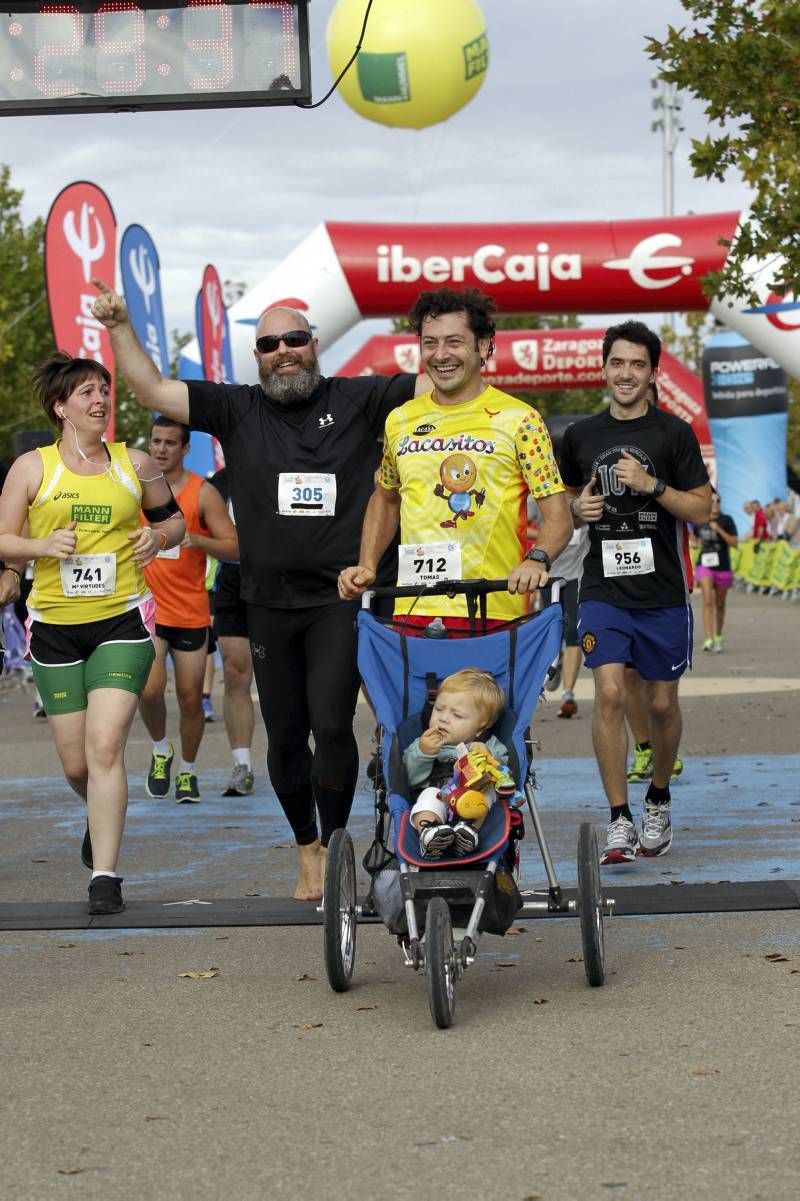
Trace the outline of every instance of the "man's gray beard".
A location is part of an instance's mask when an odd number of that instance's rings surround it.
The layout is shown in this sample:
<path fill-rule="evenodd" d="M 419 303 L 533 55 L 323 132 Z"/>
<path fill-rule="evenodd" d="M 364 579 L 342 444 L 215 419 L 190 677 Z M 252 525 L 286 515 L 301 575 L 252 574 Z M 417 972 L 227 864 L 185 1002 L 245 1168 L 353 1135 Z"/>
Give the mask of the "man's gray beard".
<path fill-rule="evenodd" d="M 269 398 L 282 405 L 289 405 L 296 402 L 307 400 L 317 387 L 321 378 L 320 364 L 316 360 L 312 367 L 298 369 L 296 373 L 289 375 L 277 375 L 273 372 L 265 373 L 259 372 L 261 385 L 265 393 Z"/>

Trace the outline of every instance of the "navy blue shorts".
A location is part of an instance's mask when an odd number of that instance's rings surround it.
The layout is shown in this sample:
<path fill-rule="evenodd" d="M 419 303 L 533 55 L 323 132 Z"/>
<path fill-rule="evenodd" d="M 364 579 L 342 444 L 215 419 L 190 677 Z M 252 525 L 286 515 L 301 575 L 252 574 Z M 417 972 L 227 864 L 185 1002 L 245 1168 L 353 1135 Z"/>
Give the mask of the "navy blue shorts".
<path fill-rule="evenodd" d="M 636 668 L 643 679 L 655 681 L 677 680 L 691 665 L 693 637 L 693 613 L 690 605 L 648 609 L 627 609 L 596 601 L 583 601 L 579 607 L 578 631 L 586 665 L 592 669 L 609 663 L 619 663 Z"/>

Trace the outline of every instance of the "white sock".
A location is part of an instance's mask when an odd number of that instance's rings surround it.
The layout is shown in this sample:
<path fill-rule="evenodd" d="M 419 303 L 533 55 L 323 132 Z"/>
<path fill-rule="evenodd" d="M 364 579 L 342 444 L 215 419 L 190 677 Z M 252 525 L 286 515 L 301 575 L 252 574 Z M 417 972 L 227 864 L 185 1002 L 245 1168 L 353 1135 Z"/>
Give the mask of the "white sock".
<path fill-rule="evenodd" d="M 153 753 L 165 757 L 169 757 L 170 753 L 170 745 L 167 739 L 165 738 L 157 741 L 153 741 Z"/>
<path fill-rule="evenodd" d="M 107 870 L 92 871 L 91 880 L 93 880 L 98 877 L 108 877 L 114 879 L 119 879 L 118 873 Z"/>
<path fill-rule="evenodd" d="M 574 700 L 574 691 L 568 688 L 563 690 L 562 695 L 562 701 L 570 700 Z"/>
<path fill-rule="evenodd" d="M 251 756 L 251 751 L 249 747 L 232 748 L 233 761 L 236 766 L 243 765 L 250 771 L 252 767 Z"/>
<path fill-rule="evenodd" d="M 191 774 L 195 774 L 195 762 L 189 763 L 182 758 L 179 773 L 180 774 L 187 772 Z"/>

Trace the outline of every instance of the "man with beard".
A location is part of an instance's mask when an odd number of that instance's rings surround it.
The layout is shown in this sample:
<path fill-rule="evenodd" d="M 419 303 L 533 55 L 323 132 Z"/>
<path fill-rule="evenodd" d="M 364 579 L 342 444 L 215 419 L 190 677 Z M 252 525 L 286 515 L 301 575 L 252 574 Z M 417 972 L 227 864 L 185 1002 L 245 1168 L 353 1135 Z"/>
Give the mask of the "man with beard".
<path fill-rule="evenodd" d="M 142 405 L 219 439 L 225 456 L 240 545 L 242 598 L 246 603 L 254 672 L 269 743 L 267 766 L 271 781 L 293 831 L 298 848 L 299 876 L 294 898 L 306 901 L 320 898 L 327 844 L 334 829 L 347 824 L 358 771 L 357 749 L 352 727 L 359 685 L 354 627 L 357 603 L 339 600 L 336 576 L 343 565 L 356 561 L 361 525 L 380 457 L 378 444 L 388 412 L 431 385 L 425 376 L 373 376 L 350 379 L 321 377 L 317 356 L 318 344 L 304 315 L 284 306 L 265 311 L 257 326 L 254 352 L 261 384 L 253 386 L 164 379 L 136 339 L 123 299 L 95 280 L 100 293 L 92 312 L 109 330 L 117 367 Z"/>

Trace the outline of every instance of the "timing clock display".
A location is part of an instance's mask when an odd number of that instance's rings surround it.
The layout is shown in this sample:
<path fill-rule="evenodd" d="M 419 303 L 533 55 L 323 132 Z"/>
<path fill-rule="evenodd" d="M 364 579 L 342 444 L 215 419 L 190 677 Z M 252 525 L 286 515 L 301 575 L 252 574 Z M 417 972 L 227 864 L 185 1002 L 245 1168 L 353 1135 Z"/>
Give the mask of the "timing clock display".
<path fill-rule="evenodd" d="M 295 103 L 310 100 L 307 0 L 263 0 L 259 2 L 217 3 L 210 0 L 188 0 L 160 6 L 118 0 L 90 3 L 42 3 L 0 13 L 0 116 L 49 112 L 118 111 Z"/>

